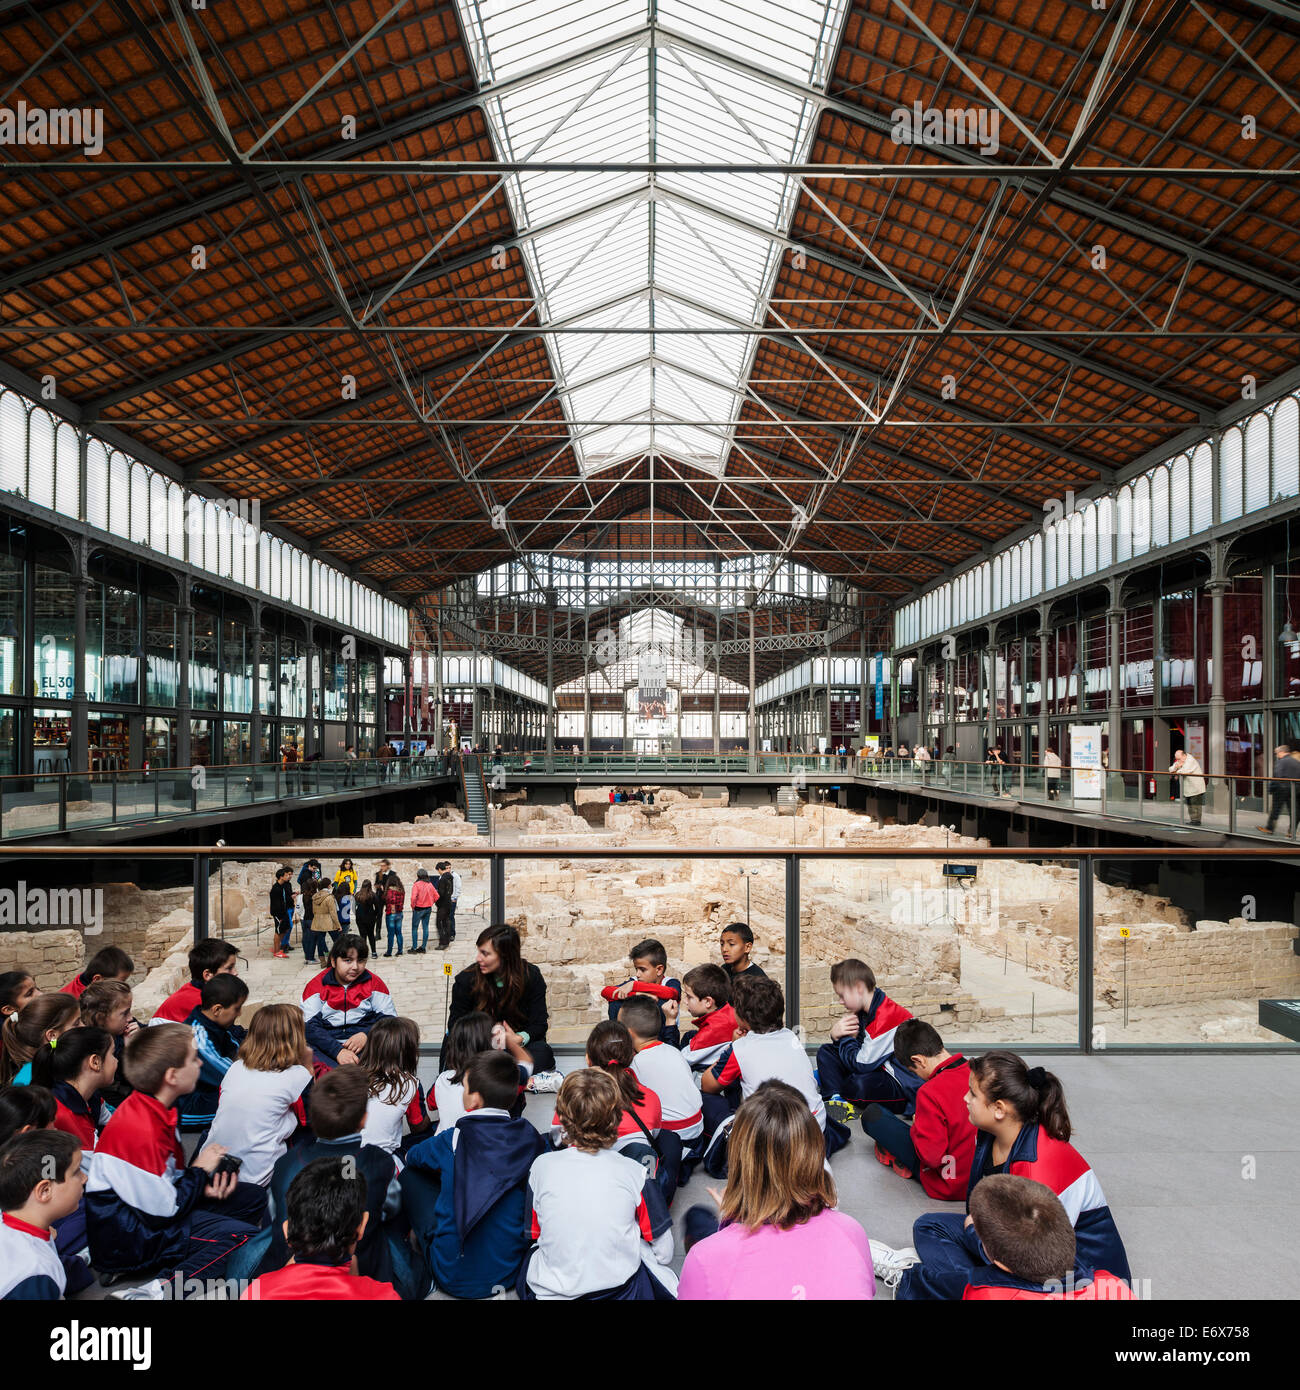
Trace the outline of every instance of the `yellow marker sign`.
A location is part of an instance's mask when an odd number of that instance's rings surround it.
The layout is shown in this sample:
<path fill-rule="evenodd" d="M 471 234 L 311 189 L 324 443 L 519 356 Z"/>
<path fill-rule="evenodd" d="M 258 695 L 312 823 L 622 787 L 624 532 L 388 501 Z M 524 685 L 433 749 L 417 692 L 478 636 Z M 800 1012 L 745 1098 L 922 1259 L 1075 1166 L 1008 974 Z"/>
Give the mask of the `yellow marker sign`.
<path fill-rule="evenodd" d="M 449 962 L 443 962 L 443 974 L 448 977 L 453 976 L 453 965 Z M 1125 931 L 1124 935 L 1127 935 L 1127 931 Z"/>
<path fill-rule="evenodd" d="M 1125 927 L 1120 929 L 1120 937 L 1127 940 L 1130 936 L 1130 929 Z"/>

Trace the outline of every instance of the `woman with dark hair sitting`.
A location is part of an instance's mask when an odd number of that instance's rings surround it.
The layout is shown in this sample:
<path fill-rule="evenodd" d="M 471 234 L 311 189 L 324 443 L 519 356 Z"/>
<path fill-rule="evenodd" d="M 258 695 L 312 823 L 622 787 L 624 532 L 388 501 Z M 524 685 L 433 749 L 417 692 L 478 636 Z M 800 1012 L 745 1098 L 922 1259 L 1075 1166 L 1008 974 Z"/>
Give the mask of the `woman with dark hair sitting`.
<path fill-rule="evenodd" d="M 536 1074 L 556 1070 L 555 1055 L 546 1040 L 548 1022 L 545 982 L 539 968 L 523 959 L 519 932 L 507 924 L 495 924 L 484 929 L 478 936 L 476 961 L 457 975 L 453 985 L 447 1029 L 448 1033 L 460 1017 L 478 1010 L 496 1022 L 509 1025 L 533 1059 Z"/>

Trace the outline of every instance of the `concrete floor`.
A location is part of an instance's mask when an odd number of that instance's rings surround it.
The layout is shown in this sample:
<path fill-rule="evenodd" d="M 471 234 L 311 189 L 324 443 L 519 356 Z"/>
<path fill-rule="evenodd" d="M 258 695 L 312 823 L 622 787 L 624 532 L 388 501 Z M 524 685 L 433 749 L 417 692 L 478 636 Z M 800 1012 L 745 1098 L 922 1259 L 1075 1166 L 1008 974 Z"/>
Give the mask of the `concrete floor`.
<path fill-rule="evenodd" d="M 1300 1296 L 1295 1250 L 1300 1241 L 1300 1063 L 1287 1056 L 1178 1055 L 1166 1057 L 1044 1057 L 1036 1060 L 1062 1078 L 1075 1131 L 1073 1142 L 1096 1172 L 1121 1233 L 1141 1296 L 1157 1301 L 1182 1299 L 1283 1300 Z M 852 1143 L 831 1161 L 842 1209 L 861 1221 L 870 1237 L 894 1246 L 910 1245 L 912 1221 L 922 1213 L 946 1207 L 929 1199 L 915 1182 L 903 1182 L 874 1161 L 871 1141 L 856 1127 Z M 672 1204 L 679 1246 L 673 1268 L 681 1268 L 680 1231 L 685 1210 L 695 1202 L 707 1203 L 709 1179 L 698 1171 Z M 554 1096 L 529 1097 L 527 1116 L 540 1126 L 549 1126 Z M 566 1071 L 578 1063 L 567 1057 L 561 1064 Z M 892 1296 L 879 1284 L 877 1296 Z"/>
<path fill-rule="evenodd" d="M 1300 1293 L 1295 1251 L 1300 1241 L 1300 1124 L 1300 1065 L 1290 1056 L 1183 1055 L 1164 1057 L 1043 1057 L 1036 1060 L 1062 1078 L 1075 1130 L 1073 1142 L 1097 1173 L 1124 1241 L 1140 1297 L 1152 1300 L 1294 1300 Z M 913 1219 L 931 1209 L 961 1209 L 930 1201 L 915 1182 L 903 1182 L 874 1161 L 871 1143 L 857 1126 L 851 1144 L 832 1160 L 841 1209 L 859 1219 L 870 1237 L 897 1247 L 910 1244 Z M 685 1211 L 694 1203 L 711 1203 L 706 1187 L 715 1184 L 698 1170 L 672 1205 L 677 1247 L 674 1270 L 682 1265 L 681 1230 Z M 541 1130 L 550 1128 L 555 1096 L 528 1096 L 526 1115 Z M 421 1078 L 430 1088 L 436 1071 L 435 1058 L 421 1063 Z M 104 1292 L 96 1285 L 77 1298 L 97 1301 Z M 565 1072 L 579 1066 L 577 1058 L 561 1058 Z M 878 1297 L 892 1297 L 878 1284 Z"/>

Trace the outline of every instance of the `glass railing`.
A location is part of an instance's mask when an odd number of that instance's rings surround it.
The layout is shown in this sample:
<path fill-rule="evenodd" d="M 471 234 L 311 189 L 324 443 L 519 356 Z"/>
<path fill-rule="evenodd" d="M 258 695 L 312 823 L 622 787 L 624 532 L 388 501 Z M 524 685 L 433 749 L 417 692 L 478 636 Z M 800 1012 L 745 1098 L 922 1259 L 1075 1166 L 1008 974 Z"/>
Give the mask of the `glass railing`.
<path fill-rule="evenodd" d="M 144 1018 L 179 984 L 190 936 L 223 935 L 237 946 L 253 1002 L 297 1002 L 330 943 L 319 908 L 306 923 L 299 901 L 283 958 L 274 954 L 281 938 L 268 913 L 268 894 L 278 865 L 290 864 L 295 888 L 307 853 L 320 862 L 327 882 L 347 857 L 361 880 L 373 880 L 385 860 L 403 881 L 402 912 L 374 925 L 371 966 L 384 980 L 400 1014 L 415 1021 L 428 1048 L 444 1036 L 453 977 L 473 965 L 476 936 L 493 921 L 519 924 L 525 956 L 546 979 L 550 1044 L 579 1047 L 608 1010 L 600 991 L 628 979 L 630 948 L 649 937 L 666 947 L 671 977 L 719 957 L 719 932 L 729 921 L 748 921 L 755 938 L 753 961 L 784 987 L 787 1021 L 815 1049 L 844 1010 L 831 987 L 831 965 L 850 956 L 868 963 L 888 996 L 936 1027 L 949 1048 L 1004 1046 L 1080 1052 L 1181 1047 L 1296 1049 L 1300 1034 L 1300 972 L 1294 906 L 1300 860 L 1267 849 L 1014 849 L 917 847 L 912 828 L 881 827 L 869 847 L 604 847 L 575 838 L 567 847 L 485 844 L 451 824 L 411 826 L 411 838 L 246 848 L 0 846 L 0 884 L 76 883 L 79 874 L 103 884 L 106 909 L 85 935 L 58 933 L 66 958 L 43 966 L 42 988 L 56 988 L 80 968 L 81 952 L 115 943 L 161 967 L 135 981 L 137 1016 Z M 454 942 L 440 952 L 436 908 L 425 931 L 410 902 L 417 871 L 444 860 L 461 876 Z M 32 932 L 0 932 L 0 968 L 26 967 Z M 191 909 L 177 913 L 177 865 L 199 890 Z M 114 884 L 113 860 L 129 861 L 133 884 Z M 131 913 L 115 911 L 113 893 L 130 888 Z M 338 909 L 357 928 L 355 899 Z M 156 949 L 164 919 L 176 935 Z"/>
<path fill-rule="evenodd" d="M 0 838 L 7 839 L 197 815 L 289 799 L 329 797 L 369 788 L 423 781 L 447 775 L 451 766 L 436 755 L 415 758 L 322 760 L 293 764 L 262 764 L 98 771 L 91 773 L 45 773 L 0 777 Z"/>

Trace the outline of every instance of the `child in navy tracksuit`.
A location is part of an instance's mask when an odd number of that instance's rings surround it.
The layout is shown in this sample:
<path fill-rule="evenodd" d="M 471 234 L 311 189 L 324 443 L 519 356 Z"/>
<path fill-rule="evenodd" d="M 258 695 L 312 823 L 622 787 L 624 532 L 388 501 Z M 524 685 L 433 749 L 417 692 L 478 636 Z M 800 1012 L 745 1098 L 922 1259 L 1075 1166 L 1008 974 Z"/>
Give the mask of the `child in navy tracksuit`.
<path fill-rule="evenodd" d="M 485 1298 L 516 1283 L 528 1247 L 525 1206 L 528 1177 L 533 1161 L 550 1147 L 529 1121 L 509 1115 L 518 1090 L 518 1063 L 501 1050 L 476 1053 L 466 1068 L 463 1085 L 465 1112 L 451 1128 L 410 1148 L 401 1180 L 405 1206 L 433 1274 L 435 1286 L 444 1292 L 459 1298 Z"/>
<path fill-rule="evenodd" d="M 967 1209 L 977 1185 L 986 1177 L 1005 1173 L 1042 1183 L 1058 1196 L 1074 1227 L 1080 1262 L 1128 1281 L 1131 1276 L 1126 1252 L 1101 1188 L 1089 1165 L 1069 1142 L 1071 1127 L 1059 1079 L 1039 1067 L 1029 1068 L 1019 1056 L 1007 1051 L 992 1051 L 970 1062 L 970 1117 L 979 1131 L 968 1184 Z M 963 1216 L 939 1213 L 922 1216 L 914 1223 L 913 1244 L 920 1262 L 905 1270 L 898 1286 L 897 1299 L 960 1301 L 967 1286 L 991 1277 L 989 1258 L 972 1226 Z"/>
<path fill-rule="evenodd" d="M 1132 1301 L 1136 1296 L 1128 1284 L 1106 1270 L 1094 1270 L 1078 1258 L 1076 1233 L 1059 1198 L 1042 1183 L 1010 1175 L 994 1175 L 981 1182 L 971 1195 L 970 1212 L 972 1227 L 990 1263 L 963 1291 L 963 1301 Z"/>
<path fill-rule="evenodd" d="M 177 1134 L 176 1100 L 190 1092 L 199 1079 L 200 1064 L 192 1030 L 182 1024 L 167 1023 L 135 1032 L 125 1047 L 126 1066 L 137 1087 L 114 1112 L 100 1136 L 86 1186 L 87 1226 L 92 1266 L 104 1275 L 170 1275 L 176 1270 L 188 1277 L 222 1278 L 230 1256 L 266 1222 L 266 1189 L 216 1171 L 225 1151 L 218 1145 L 209 1145 L 187 1166 Z M 154 1285 L 154 1296 L 163 1297 L 161 1285 Z"/>
<path fill-rule="evenodd" d="M 200 1061 L 200 1078 L 193 1092 L 179 1098 L 177 1105 L 183 1130 L 203 1131 L 210 1127 L 216 1114 L 222 1080 L 237 1057 L 247 1032 L 235 1022 L 249 993 L 247 985 L 235 975 L 218 974 L 205 981 L 202 987 L 199 1003 L 184 1021 L 192 1029 Z"/>
<path fill-rule="evenodd" d="M 838 1122 L 854 1118 L 853 1107 L 874 1103 L 890 1111 L 906 1113 L 912 1105 L 921 1080 L 894 1064 L 894 1033 L 899 1025 L 912 1017 L 909 1011 L 889 998 L 877 986 L 873 970 L 862 961 L 848 958 L 831 967 L 831 983 L 846 1012 L 831 1028 L 831 1042 L 819 1047 L 816 1062 L 819 1092 L 828 1104 L 829 1116 Z"/>
<path fill-rule="evenodd" d="M 622 1002 L 632 995 L 644 994 L 653 998 L 659 1007 L 665 1001 L 681 1002 L 682 982 L 674 978 L 666 978 L 667 954 L 662 944 L 653 939 L 647 939 L 634 946 L 629 953 L 633 968 L 633 976 L 618 986 L 608 986 L 601 990 L 601 996 L 608 1004 L 608 1017 L 610 1021 L 617 1021 Z M 661 1017 L 660 1041 L 675 1047 L 679 1045 L 679 1032 L 676 1024 Z"/>

